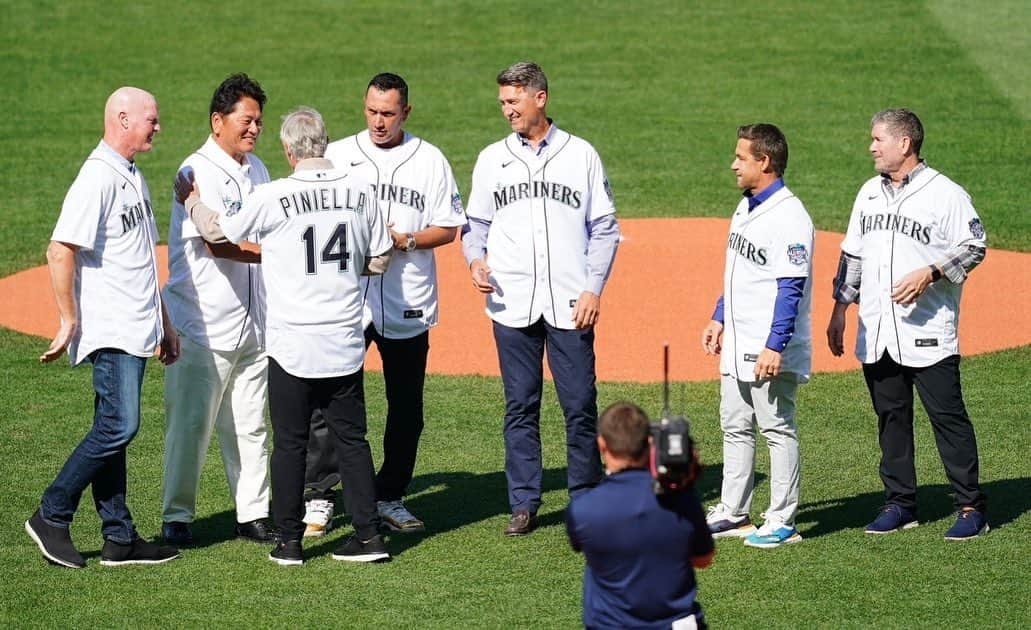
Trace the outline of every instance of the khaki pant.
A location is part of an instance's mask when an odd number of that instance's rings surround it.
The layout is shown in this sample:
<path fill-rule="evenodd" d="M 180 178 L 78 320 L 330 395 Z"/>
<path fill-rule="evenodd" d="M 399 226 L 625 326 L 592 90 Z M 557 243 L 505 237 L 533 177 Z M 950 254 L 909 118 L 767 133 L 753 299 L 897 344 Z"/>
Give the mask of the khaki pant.
<path fill-rule="evenodd" d="M 178 361 L 166 369 L 165 396 L 166 420 L 162 520 L 192 523 L 195 517 L 199 480 L 213 430 L 217 431 L 228 486 L 236 507 L 237 521 L 241 523 L 267 517 L 269 513 L 268 432 L 265 418 L 267 395 L 267 358 L 252 338 L 235 351 L 213 351 L 181 336 L 181 355 Z"/>
<path fill-rule="evenodd" d="M 756 426 L 766 441 L 770 454 L 770 504 L 765 513 L 766 521 L 793 526 L 799 503 L 800 465 L 798 432 L 795 420 L 795 397 L 798 384 L 795 374 L 783 373 L 776 378 L 755 382 L 740 381 L 729 375 L 721 376 L 721 425 L 723 432 L 723 477 L 720 500 L 734 516 L 749 514 L 753 495 L 756 436 Z"/>

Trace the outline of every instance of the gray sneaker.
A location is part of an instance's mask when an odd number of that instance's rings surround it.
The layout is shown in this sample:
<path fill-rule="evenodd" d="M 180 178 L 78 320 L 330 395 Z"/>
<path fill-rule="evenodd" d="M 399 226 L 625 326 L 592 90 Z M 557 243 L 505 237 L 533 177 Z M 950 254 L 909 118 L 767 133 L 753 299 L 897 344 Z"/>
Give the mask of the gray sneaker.
<path fill-rule="evenodd" d="M 377 501 L 377 510 L 382 520 L 383 526 L 392 531 L 402 533 L 420 532 L 425 530 L 425 526 L 423 522 L 416 517 L 406 508 L 401 500 L 396 500 L 392 501 Z"/>

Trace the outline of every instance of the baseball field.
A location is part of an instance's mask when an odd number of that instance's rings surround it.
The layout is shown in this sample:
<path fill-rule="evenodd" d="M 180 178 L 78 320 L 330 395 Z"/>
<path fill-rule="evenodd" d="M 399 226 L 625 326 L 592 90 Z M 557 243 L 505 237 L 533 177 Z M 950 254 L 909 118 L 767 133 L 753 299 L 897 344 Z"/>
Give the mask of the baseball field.
<path fill-rule="evenodd" d="M 604 160 L 627 235 L 599 323 L 599 406 L 629 398 L 655 414 L 661 409 L 660 342 L 673 342 L 673 408 L 690 416 L 708 470 L 698 489 L 707 506 L 718 497 L 721 461 L 716 364 L 694 347 L 719 289 L 725 222 L 738 198 L 730 168 L 737 125 L 766 120 L 783 128 L 792 149 L 786 180 L 809 210 L 819 231 L 813 341 L 822 353 L 831 271 L 857 188 L 874 172 L 867 149 L 870 115 L 892 105 L 918 111 L 927 130 L 923 156 L 969 191 L 988 231 L 989 257 L 970 279 L 963 302 L 964 394 L 978 437 L 992 533 L 964 544 L 941 539 L 953 518 L 951 497 L 924 413 L 918 410 L 917 449 L 921 527 L 881 538 L 861 532 L 881 504 L 875 417 L 854 357 L 817 359 L 817 376 L 798 393 L 802 462 L 801 544 L 768 551 L 721 540 L 713 567 L 699 574 L 700 600 L 713 627 L 1026 627 L 1031 624 L 1031 466 L 1030 393 L 1031 225 L 1025 156 L 1031 132 L 1031 4 L 1017 0 L 981 4 L 944 0 L 896 2 L 549 2 L 253 2 L 246 4 L 10 0 L 0 3 L 1 104 L 0 357 L 0 627 L 577 627 L 583 559 L 569 549 L 562 524 L 565 492 L 563 420 L 552 387 L 546 387 L 542 418 L 546 492 L 539 531 L 520 539 L 501 536 L 507 517 L 501 429 L 504 401 L 487 324 L 452 246 L 440 256 L 452 279 L 441 287 L 442 327 L 431 335 L 431 371 L 426 387 L 427 423 L 408 506 L 429 525 L 426 534 L 388 539 L 394 561 L 380 566 L 333 562 L 328 554 L 350 530 L 346 516 L 337 516 L 338 531 L 306 548 L 309 563 L 295 571 L 267 562 L 268 548 L 232 539 L 234 513 L 214 443 L 202 479 L 194 546 L 172 563 L 156 567 L 101 568 L 99 520 L 86 496 L 71 532 L 90 565 L 81 572 L 48 566 L 21 526 L 92 419 L 90 369 L 37 363 L 55 319 L 47 276 L 38 269 L 65 192 L 101 132 L 103 100 L 119 85 L 136 85 L 156 94 L 163 129 L 139 164 L 150 185 L 161 235 L 167 234 L 172 177 L 179 162 L 205 140 L 211 91 L 227 74 L 243 70 L 259 80 L 270 96 L 258 151 L 275 178 L 288 172 L 277 139 L 280 115 L 301 103 L 321 110 L 335 139 L 362 128 L 361 100 L 368 78 L 382 70 L 398 72 L 412 85 L 409 130 L 437 144 L 449 158 L 465 194 L 477 152 L 509 130 L 498 111 L 494 75 L 516 59 L 537 60 L 552 81 L 548 111 L 562 127 L 591 140 Z M 144 384 L 143 428 L 129 449 L 129 503 L 141 533 L 151 538 L 160 530 L 163 371 L 154 360 Z M 374 457 L 378 457 L 385 410 L 382 379 L 371 362 L 366 384 Z M 756 511 L 767 501 L 765 448 L 758 448 Z"/>

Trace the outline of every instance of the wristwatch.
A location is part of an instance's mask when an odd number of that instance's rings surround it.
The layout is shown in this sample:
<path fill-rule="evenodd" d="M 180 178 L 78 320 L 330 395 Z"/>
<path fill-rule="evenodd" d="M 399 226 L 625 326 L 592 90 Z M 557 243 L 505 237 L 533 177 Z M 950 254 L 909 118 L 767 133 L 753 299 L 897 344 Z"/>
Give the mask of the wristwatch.
<path fill-rule="evenodd" d="M 942 277 L 942 273 L 937 266 L 932 264 L 930 267 L 932 272 L 931 277 L 931 283 L 938 281 Z"/>
<path fill-rule="evenodd" d="M 409 252 L 413 252 L 416 248 L 416 240 L 414 234 L 408 233 L 406 236 L 406 241 L 404 251 Z"/>

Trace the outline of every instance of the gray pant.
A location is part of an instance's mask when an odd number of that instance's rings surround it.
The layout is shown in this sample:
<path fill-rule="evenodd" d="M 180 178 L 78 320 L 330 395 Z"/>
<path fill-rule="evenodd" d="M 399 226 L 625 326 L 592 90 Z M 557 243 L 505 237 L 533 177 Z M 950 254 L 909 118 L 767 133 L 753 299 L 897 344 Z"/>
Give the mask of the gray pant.
<path fill-rule="evenodd" d="M 770 453 L 770 504 L 765 514 L 766 521 L 793 526 L 799 503 L 800 463 L 798 431 L 795 422 L 795 397 L 798 384 L 796 374 L 782 373 L 778 378 L 746 383 L 726 374 L 721 377 L 721 426 L 724 435 L 723 446 L 724 462 L 721 501 L 732 515 L 746 515 L 750 512 L 754 486 L 754 468 L 756 439 L 755 426 L 766 440 Z"/>

